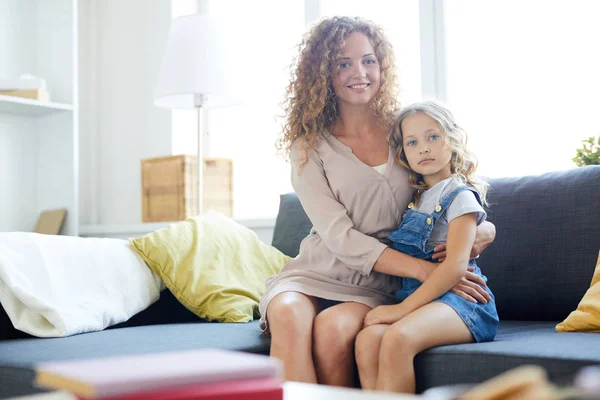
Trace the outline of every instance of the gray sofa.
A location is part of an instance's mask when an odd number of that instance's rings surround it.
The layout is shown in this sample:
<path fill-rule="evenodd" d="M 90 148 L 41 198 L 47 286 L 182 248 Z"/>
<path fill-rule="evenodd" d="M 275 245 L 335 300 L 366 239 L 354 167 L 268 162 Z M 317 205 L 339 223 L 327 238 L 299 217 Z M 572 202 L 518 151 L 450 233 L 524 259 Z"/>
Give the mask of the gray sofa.
<path fill-rule="evenodd" d="M 555 333 L 554 326 L 574 310 L 589 286 L 600 247 L 600 166 L 591 166 L 534 176 L 511 178 L 491 179 L 489 218 L 497 227 L 497 239 L 479 259 L 479 264 L 489 279 L 489 284 L 495 294 L 501 322 L 495 342 L 438 347 L 421 354 L 415 360 L 418 390 L 446 384 L 479 382 L 524 363 L 538 364 L 546 368 L 551 379 L 558 383 L 567 383 L 578 370 L 587 365 L 600 364 L 600 333 Z M 56 339 L 35 339 L 13 329 L 6 315 L 0 309 L 0 398 L 39 392 L 31 384 L 34 364 L 42 361 L 213 347 L 268 354 L 270 340 L 262 334 L 256 321 L 246 324 L 226 324 L 201 321 L 176 301 L 168 291 L 164 291 L 159 301 L 128 321 L 103 331 Z M 312 227 L 294 193 L 282 196 L 272 244 L 289 255 L 297 254 L 299 243 Z"/>

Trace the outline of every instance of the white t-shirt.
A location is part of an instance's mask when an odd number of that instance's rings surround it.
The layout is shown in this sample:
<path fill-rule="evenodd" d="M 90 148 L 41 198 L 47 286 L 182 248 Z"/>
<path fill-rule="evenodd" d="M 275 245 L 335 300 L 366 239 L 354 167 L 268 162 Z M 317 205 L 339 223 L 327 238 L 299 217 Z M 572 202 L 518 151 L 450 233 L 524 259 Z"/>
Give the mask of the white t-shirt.
<path fill-rule="evenodd" d="M 373 166 L 372 168 L 379 173 L 383 175 L 384 174 L 387 163 L 377 166 Z"/>
<path fill-rule="evenodd" d="M 428 246 L 436 246 L 446 241 L 449 223 L 454 219 L 468 213 L 477 213 L 477 225 L 481 224 L 486 218 L 486 212 L 477 200 L 474 193 L 469 190 L 464 190 L 456 196 L 454 200 L 440 217 L 434 227 L 427 243 Z M 436 205 L 440 204 L 442 199 L 464 183 L 453 177 L 449 177 L 433 186 L 422 194 L 418 204 L 414 209 L 429 214 L 433 214 Z"/>

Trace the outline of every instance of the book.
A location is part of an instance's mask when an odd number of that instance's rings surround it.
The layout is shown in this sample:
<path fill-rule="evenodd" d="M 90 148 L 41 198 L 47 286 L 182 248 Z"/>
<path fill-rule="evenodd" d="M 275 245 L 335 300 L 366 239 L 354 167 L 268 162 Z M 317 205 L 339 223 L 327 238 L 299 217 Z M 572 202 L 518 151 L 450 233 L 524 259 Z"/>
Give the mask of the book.
<path fill-rule="evenodd" d="M 195 350 L 110 357 L 82 360 L 74 360 L 40 363 L 35 368 L 35 385 L 42 388 L 68 391 L 81 398 L 103 398 L 162 389 L 221 382 L 238 381 L 265 378 L 282 378 L 282 365 L 280 361 L 265 355 L 212 349 Z"/>
<path fill-rule="evenodd" d="M 249 380 L 217 382 L 160 389 L 151 391 L 144 391 L 123 395 L 104 397 L 96 400 L 209 400 L 237 400 L 241 399 L 248 400 L 282 400 L 283 396 L 282 380 L 278 378 L 262 378 Z M 78 400 L 92 400 L 89 398 L 81 397 L 77 397 Z"/>
<path fill-rule="evenodd" d="M 50 97 L 49 93 L 43 90 L 39 89 L 22 89 L 20 90 L 0 90 L 0 95 L 2 95 L 32 99 L 42 101 L 49 101 Z"/>
<path fill-rule="evenodd" d="M 33 232 L 37 233 L 53 235 L 58 235 L 65 219 L 67 211 L 66 209 L 58 209 L 54 210 L 47 210 L 42 212 L 39 217 Z"/>

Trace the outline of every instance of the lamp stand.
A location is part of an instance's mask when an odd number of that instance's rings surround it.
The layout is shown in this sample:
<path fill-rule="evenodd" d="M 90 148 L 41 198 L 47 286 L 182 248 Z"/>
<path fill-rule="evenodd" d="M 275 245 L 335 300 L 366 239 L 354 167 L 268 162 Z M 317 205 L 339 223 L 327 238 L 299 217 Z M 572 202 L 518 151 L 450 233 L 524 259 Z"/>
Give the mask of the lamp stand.
<path fill-rule="evenodd" d="M 204 110 L 201 104 L 197 106 L 198 137 L 197 160 L 197 214 L 200 215 L 203 213 L 203 175 L 204 165 L 203 154 L 204 122 Z"/>

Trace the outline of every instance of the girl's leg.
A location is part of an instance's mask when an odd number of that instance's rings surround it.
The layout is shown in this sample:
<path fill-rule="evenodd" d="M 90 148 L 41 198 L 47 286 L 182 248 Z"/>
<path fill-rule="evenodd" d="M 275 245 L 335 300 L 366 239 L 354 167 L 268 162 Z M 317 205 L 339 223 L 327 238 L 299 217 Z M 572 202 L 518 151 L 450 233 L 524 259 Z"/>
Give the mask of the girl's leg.
<path fill-rule="evenodd" d="M 269 329 L 271 333 L 271 342 L 270 355 L 281 360 L 284 365 L 284 380 L 312 383 L 318 383 L 312 353 L 312 339 L 313 323 L 317 313 L 317 299 L 297 292 L 283 292 L 272 299 L 267 308 L 267 318 Z"/>
<path fill-rule="evenodd" d="M 375 391 L 379 367 L 379 357 L 382 339 L 385 332 L 389 327 L 389 325 L 372 325 L 361 330 L 357 336 L 355 346 L 355 356 L 361 385 L 362 389 L 371 390 Z"/>
<path fill-rule="evenodd" d="M 376 386 L 376 390 L 411 393 L 415 392 L 414 358 L 418 353 L 435 346 L 473 342 L 473 338 L 466 325 L 455 311 L 449 305 L 439 302 L 433 302 L 413 312 L 389 327 L 383 335 L 380 351 L 379 364 L 379 373 Z"/>
<path fill-rule="evenodd" d="M 356 336 L 362 327 L 365 315 L 370 311 L 370 307 L 359 303 L 351 302 L 336 304 L 320 312 L 317 316 L 314 323 L 313 337 L 314 343 L 313 351 L 318 380 L 319 383 L 330 385 L 352 387 L 356 385 L 354 348 Z"/>

